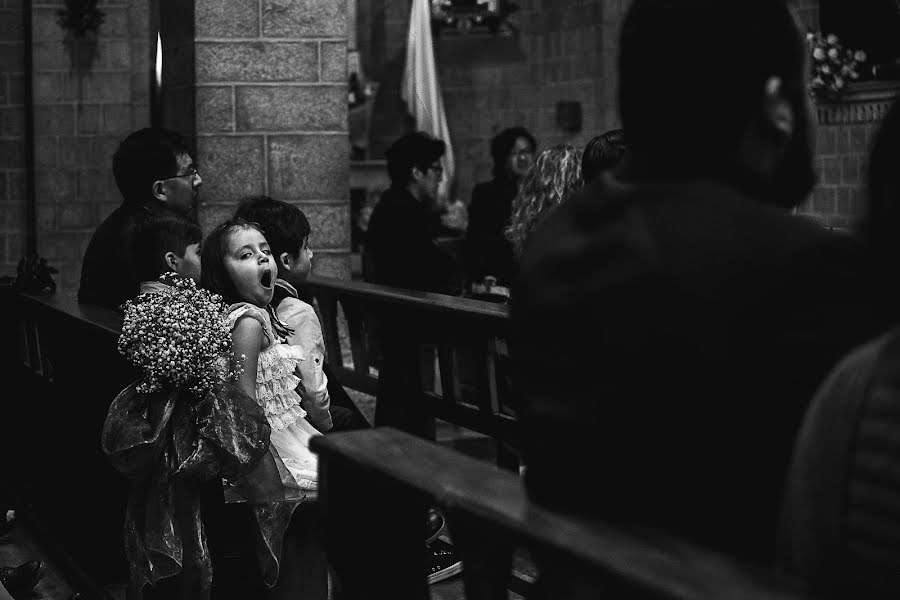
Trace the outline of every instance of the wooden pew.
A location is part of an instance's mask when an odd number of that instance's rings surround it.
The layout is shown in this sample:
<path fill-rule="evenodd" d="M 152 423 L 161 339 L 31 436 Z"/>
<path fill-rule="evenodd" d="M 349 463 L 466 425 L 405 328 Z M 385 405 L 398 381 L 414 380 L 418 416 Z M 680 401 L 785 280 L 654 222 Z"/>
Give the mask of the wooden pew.
<path fill-rule="evenodd" d="M 69 569 L 83 590 L 97 583 L 124 581 L 128 569 L 124 558 L 122 526 L 129 485 L 108 463 L 99 445 L 105 414 L 115 395 L 137 375 L 115 349 L 123 317 L 114 311 L 99 307 L 79 305 L 75 297 L 64 294 L 31 294 L 0 290 L 0 317 L 3 375 L 9 386 L 2 400 L 3 417 L 0 421 L 0 444 L 6 457 L 4 483 L 9 485 L 24 515 L 34 517 L 31 527 L 42 539 L 42 543 L 61 555 L 56 560 L 69 563 L 76 556 L 78 564 Z"/>
<path fill-rule="evenodd" d="M 379 354 L 374 325 L 379 318 L 394 321 L 396 328 L 415 333 L 420 350 L 421 388 L 415 401 L 425 406 L 429 415 L 489 436 L 495 440 L 498 463 L 510 467 L 517 467 L 518 427 L 516 416 L 516 398 L 512 388 L 506 348 L 510 310 L 503 304 L 397 288 L 361 282 L 312 277 L 302 289 L 318 308 L 323 328 L 329 365 L 345 386 L 374 395 L 377 387 Z M 338 306 L 346 319 L 347 333 L 342 335 Z M 344 364 L 344 356 L 350 356 L 351 364 Z"/>
<path fill-rule="evenodd" d="M 546 572 L 546 598 L 784 599 L 808 598 L 800 584 L 660 532 L 565 515 L 530 502 L 519 476 L 453 450 L 387 427 L 313 438 L 312 447 L 319 454 L 320 486 L 326 546 L 347 598 L 427 598 L 421 540 L 422 507 L 427 504 L 441 507 L 461 559 L 467 600 L 506 598 L 510 580 L 510 556 L 514 547 L 526 547 Z"/>

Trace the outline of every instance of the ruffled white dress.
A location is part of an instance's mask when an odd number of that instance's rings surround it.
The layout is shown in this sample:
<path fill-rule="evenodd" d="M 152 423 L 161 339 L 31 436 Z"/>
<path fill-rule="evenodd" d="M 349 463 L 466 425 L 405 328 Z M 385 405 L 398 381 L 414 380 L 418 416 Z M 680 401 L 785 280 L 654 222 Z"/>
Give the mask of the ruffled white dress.
<path fill-rule="evenodd" d="M 305 359 L 300 347 L 287 344 L 274 332 L 269 315 L 265 310 L 247 303 L 232 305 L 229 317 L 232 330 L 240 318 L 249 317 L 256 319 L 262 326 L 266 340 L 258 360 L 256 388 L 257 401 L 263 409 L 271 428 L 271 447 L 278 455 L 301 490 L 310 491 L 317 490 L 317 456 L 309 450 L 309 441 L 312 436 L 321 435 L 305 418 L 307 413 L 301 406 L 301 398 L 295 390 L 302 380 L 295 373 L 298 363 Z"/>

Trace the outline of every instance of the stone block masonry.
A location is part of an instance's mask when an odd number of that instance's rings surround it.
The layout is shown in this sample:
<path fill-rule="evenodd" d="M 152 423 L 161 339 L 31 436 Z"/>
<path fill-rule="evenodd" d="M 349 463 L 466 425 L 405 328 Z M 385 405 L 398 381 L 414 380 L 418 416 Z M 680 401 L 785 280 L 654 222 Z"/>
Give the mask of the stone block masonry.
<path fill-rule="evenodd" d="M 25 205 L 26 201 L 24 147 L 25 114 L 24 107 L 24 52 L 22 7 L 0 3 L 0 216 L 0 275 L 14 275 L 17 262 L 25 251 L 26 217 Z"/>
<path fill-rule="evenodd" d="M 444 34 L 435 38 L 435 53 L 457 165 L 456 196 L 468 204 L 474 184 L 490 179 L 492 166 L 489 148 L 490 138 L 506 127 L 524 126 L 537 138 L 540 151 L 560 142 L 582 146 L 592 137 L 619 125 L 615 107 L 616 67 L 619 25 L 630 0 L 521 0 L 511 19 L 520 32 L 515 36 L 468 35 Z M 385 149 L 404 132 L 406 107 L 398 94 L 404 63 L 410 3 L 387 0 L 358 1 L 357 35 L 365 76 L 381 83 L 376 104 L 369 158 L 382 159 Z M 566 132 L 556 124 L 555 111 L 558 101 L 578 101 L 584 114 L 581 132 Z"/>
<path fill-rule="evenodd" d="M 182 72 L 193 71 L 196 155 L 205 182 L 201 194 L 200 219 L 205 231 L 232 215 L 240 197 L 261 193 L 297 204 L 313 222 L 314 272 L 321 275 L 350 278 L 347 113 L 347 49 L 346 2 L 327 0 L 194 0 L 194 35 L 191 48 L 164 68 Z M 178 62 L 189 59 L 191 68 Z"/>
<path fill-rule="evenodd" d="M 60 272 L 56 279 L 61 291 L 77 290 L 83 252 L 95 227 L 121 200 L 111 174 L 112 153 L 120 140 L 131 131 L 149 124 L 150 33 L 147 3 L 134 0 L 104 1 L 99 7 L 106 15 L 93 40 L 73 42 L 57 22 L 57 12 L 63 4 L 49 0 L 37 0 L 32 3 L 33 79 L 35 129 L 37 249 Z M 24 221 L 18 226 L 7 218 L 0 233 L 6 240 L 0 246 L 0 268 L 8 273 L 25 250 Z M 14 87 L 16 95 L 4 94 L 2 107 L 22 105 L 25 88 L 10 83 L 14 75 L 4 68 L 0 84 L 7 92 Z M 24 214 L 25 192 L 22 184 L 15 192 L 6 194 L 6 200 L 23 208 L 13 215 Z M 14 141 L 6 135 L 19 126 L 0 118 L 0 141 Z M 18 134 L 14 139 L 16 155 L 24 156 L 24 137 Z M 20 2 L 14 11 L 0 9 L 0 14 L 15 13 L 21 24 L 21 6 Z M 6 21 L 0 16 L 0 38 L 4 35 Z M 6 180 L 14 171 L 0 165 Z M 4 48 L 4 60 L 10 60 Z"/>

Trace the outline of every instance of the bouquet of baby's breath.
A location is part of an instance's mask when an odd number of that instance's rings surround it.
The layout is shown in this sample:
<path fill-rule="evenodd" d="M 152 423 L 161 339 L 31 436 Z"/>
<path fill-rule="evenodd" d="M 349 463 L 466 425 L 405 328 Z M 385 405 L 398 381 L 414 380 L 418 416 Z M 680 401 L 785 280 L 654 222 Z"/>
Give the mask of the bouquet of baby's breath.
<path fill-rule="evenodd" d="M 867 58 L 864 51 L 844 48 L 836 35 L 817 32 L 809 32 L 806 37 L 811 60 L 810 62 L 812 71 L 810 85 L 811 91 L 818 100 L 836 101 L 845 90 L 848 83 L 858 79 L 860 65 L 865 62 Z"/>
<path fill-rule="evenodd" d="M 118 344 L 118 351 L 132 364 L 141 369 L 142 377 L 136 392 L 149 393 L 185 386 L 199 400 L 217 382 L 232 380 L 239 374 L 229 368 L 230 361 L 225 358 L 230 351 L 232 342 L 226 307 L 221 297 L 197 286 L 193 279 L 169 273 L 159 279 L 169 285 L 159 290 L 142 294 L 126 303 L 124 322 Z"/>

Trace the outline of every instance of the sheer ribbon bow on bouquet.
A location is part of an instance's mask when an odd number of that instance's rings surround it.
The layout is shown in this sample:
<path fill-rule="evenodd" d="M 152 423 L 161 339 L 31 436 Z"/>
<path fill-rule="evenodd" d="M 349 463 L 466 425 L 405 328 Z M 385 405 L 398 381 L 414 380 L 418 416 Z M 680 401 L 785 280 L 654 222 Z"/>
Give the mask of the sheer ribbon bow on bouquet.
<path fill-rule="evenodd" d="M 260 405 L 232 383 L 237 373 L 230 368 L 231 335 L 224 304 L 219 296 L 197 287 L 193 280 L 167 273 L 156 288 L 126 303 L 125 318 L 118 346 L 119 352 L 141 370 L 141 377 L 119 393 L 108 410 L 102 433 L 101 447 L 113 466 L 132 481 L 125 521 L 125 547 L 133 584 L 137 589 L 175 575 L 190 573 L 190 580 L 183 583 L 207 597 L 212 583 L 212 569 L 201 513 L 200 491 L 204 485 L 223 477 L 243 499 L 251 504 L 259 526 L 257 554 L 265 584 L 272 587 L 277 579 L 282 539 L 294 509 L 303 498 L 278 457 L 270 448 L 270 427 Z"/>

